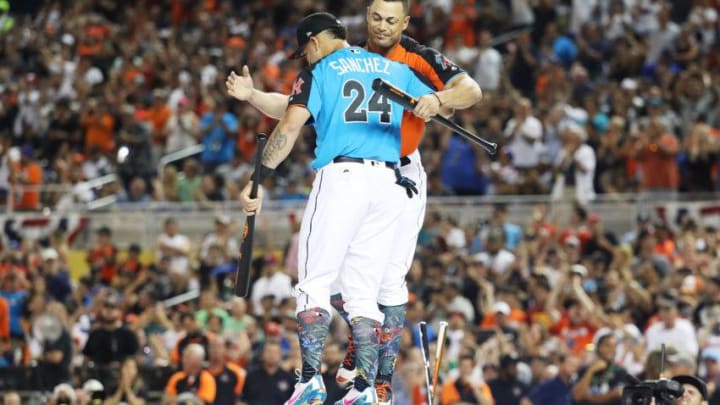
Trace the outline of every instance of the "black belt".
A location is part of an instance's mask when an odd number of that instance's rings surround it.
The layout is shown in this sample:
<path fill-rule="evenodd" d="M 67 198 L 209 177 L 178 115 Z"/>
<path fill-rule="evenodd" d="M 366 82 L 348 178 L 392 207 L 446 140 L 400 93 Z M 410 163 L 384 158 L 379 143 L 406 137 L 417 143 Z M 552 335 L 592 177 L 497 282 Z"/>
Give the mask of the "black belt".
<path fill-rule="evenodd" d="M 344 156 L 340 156 L 333 159 L 333 163 L 358 163 L 363 164 L 367 161 L 362 158 L 357 158 Z M 395 169 L 395 164 L 390 162 L 381 162 L 370 160 L 371 165 L 382 164 L 386 167 L 391 169 Z"/>
<path fill-rule="evenodd" d="M 403 167 L 408 165 L 412 162 L 410 158 L 406 156 L 404 156 L 400 158 L 400 166 Z"/>

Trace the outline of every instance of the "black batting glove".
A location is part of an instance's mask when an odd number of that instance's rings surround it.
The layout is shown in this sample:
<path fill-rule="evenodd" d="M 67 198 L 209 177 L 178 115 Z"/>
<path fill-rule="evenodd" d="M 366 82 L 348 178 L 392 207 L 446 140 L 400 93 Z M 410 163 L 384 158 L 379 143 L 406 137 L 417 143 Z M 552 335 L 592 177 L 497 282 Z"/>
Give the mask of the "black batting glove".
<path fill-rule="evenodd" d="M 395 169 L 396 180 L 396 184 L 400 185 L 401 187 L 405 188 L 408 198 L 413 198 L 413 196 L 418 194 L 418 190 L 414 181 L 408 178 L 401 175 L 399 169 Z"/>

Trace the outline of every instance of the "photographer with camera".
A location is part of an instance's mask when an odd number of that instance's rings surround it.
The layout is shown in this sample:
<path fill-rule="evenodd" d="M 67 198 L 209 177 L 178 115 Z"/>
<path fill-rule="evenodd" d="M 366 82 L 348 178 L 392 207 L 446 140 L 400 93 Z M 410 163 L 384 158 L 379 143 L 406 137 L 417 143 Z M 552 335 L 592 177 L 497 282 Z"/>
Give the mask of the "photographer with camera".
<path fill-rule="evenodd" d="M 696 377 L 688 375 L 680 375 L 672 378 L 672 380 L 681 384 L 684 391 L 682 395 L 674 401 L 674 405 L 708 405 L 707 398 L 708 400 L 708 393 L 706 385 L 702 380 Z"/>

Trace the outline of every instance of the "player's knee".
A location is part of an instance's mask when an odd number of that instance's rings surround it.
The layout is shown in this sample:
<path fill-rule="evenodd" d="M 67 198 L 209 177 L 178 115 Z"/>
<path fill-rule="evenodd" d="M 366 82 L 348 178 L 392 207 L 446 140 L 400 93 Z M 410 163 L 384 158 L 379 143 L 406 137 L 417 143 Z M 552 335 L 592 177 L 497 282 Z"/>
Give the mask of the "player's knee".
<path fill-rule="evenodd" d="M 399 285 L 397 286 L 387 286 L 387 288 L 383 288 L 378 295 L 378 303 L 382 308 L 382 306 L 389 307 L 394 306 L 403 305 L 407 304 L 409 298 L 409 294 L 406 285 Z"/>

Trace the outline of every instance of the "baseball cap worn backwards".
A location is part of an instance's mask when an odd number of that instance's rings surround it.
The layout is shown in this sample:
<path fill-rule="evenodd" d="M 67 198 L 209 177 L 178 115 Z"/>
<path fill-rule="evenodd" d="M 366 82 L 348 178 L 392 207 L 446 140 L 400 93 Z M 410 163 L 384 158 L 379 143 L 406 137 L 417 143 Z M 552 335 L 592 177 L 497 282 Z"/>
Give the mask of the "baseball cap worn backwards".
<path fill-rule="evenodd" d="M 304 48 L 310 40 L 310 38 L 328 29 L 337 28 L 344 28 L 340 20 L 330 13 L 324 12 L 319 12 L 308 15 L 302 20 L 300 22 L 297 28 L 296 33 L 298 48 L 291 56 L 292 59 L 296 59 L 302 57 L 304 54 Z"/>
<path fill-rule="evenodd" d="M 672 378 L 672 380 L 676 381 L 681 384 L 685 385 L 686 384 L 691 385 L 698 389 L 704 401 L 708 399 L 708 392 L 706 384 L 700 379 L 694 376 L 686 375 L 680 375 Z"/>

